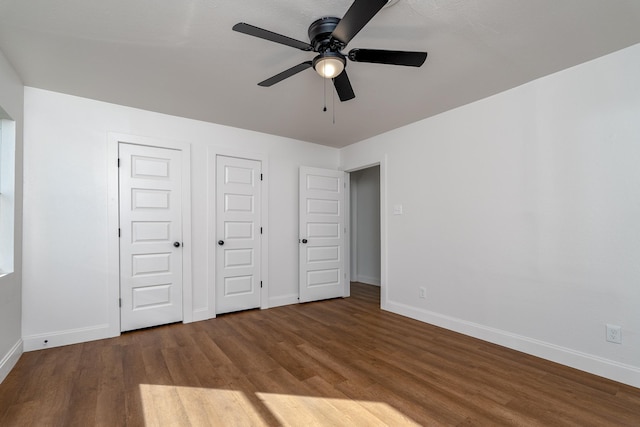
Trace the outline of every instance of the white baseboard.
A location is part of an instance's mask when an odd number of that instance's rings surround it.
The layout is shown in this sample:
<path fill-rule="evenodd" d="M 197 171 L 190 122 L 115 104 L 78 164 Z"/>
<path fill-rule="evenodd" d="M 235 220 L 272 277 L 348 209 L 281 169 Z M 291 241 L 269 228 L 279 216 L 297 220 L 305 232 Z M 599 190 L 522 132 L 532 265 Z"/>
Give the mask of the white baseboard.
<path fill-rule="evenodd" d="M 269 298 L 269 307 L 271 308 L 299 303 L 298 294 L 291 294 L 277 297 Z"/>
<path fill-rule="evenodd" d="M 640 367 L 629 365 L 542 341 L 474 323 L 409 306 L 405 304 L 388 301 L 385 309 L 392 312 L 453 331 L 519 351 L 609 379 L 635 387 L 640 387 Z"/>
<path fill-rule="evenodd" d="M 24 345 L 24 351 L 31 351 L 85 342 L 102 339 L 110 338 L 119 334 L 114 335 L 110 332 L 110 328 L 108 324 L 104 324 L 91 327 L 60 331 L 41 334 L 36 334 L 23 337 Z"/>
<path fill-rule="evenodd" d="M 0 383 L 2 383 L 9 373 L 11 371 L 18 361 L 23 352 L 23 341 L 20 339 L 4 356 L 0 361 Z"/>
<path fill-rule="evenodd" d="M 372 277 L 368 276 L 358 275 L 357 277 L 357 281 L 361 283 L 372 285 L 379 286 L 381 285 L 381 281 L 379 277 Z"/>

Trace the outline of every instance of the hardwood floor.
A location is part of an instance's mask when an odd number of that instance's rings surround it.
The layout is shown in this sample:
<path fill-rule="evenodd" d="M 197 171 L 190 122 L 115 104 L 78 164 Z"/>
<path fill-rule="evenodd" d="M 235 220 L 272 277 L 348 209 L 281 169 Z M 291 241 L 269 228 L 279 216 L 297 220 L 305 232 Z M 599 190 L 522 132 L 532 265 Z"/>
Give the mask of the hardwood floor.
<path fill-rule="evenodd" d="M 212 320 L 184 325 L 176 324 L 128 333 L 117 338 L 26 353 L 0 387 L 0 426 L 116 426 L 367 425 L 399 425 L 640 426 L 640 390 L 380 310 L 379 288 L 355 283 L 350 298 L 224 315 Z"/>

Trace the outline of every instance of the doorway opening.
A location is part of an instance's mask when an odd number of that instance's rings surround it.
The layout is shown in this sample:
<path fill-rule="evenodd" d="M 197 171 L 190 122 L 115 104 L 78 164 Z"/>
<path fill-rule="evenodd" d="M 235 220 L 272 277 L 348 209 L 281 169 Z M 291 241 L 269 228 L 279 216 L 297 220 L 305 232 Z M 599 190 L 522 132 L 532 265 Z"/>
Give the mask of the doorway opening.
<path fill-rule="evenodd" d="M 382 282 L 381 264 L 381 206 L 380 165 L 370 166 L 350 173 L 350 266 L 351 282 L 357 282 L 380 287 Z"/>

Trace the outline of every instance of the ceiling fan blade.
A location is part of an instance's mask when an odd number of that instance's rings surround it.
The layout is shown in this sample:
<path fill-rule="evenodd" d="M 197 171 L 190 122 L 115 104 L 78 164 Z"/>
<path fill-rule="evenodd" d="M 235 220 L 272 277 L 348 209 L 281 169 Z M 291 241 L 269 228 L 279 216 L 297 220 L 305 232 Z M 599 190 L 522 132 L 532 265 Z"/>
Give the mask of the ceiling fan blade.
<path fill-rule="evenodd" d="M 407 66 L 420 67 L 425 61 L 427 57 L 427 52 L 396 51 L 369 49 L 352 49 L 348 55 L 349 59 L 355 62 L 363 62 L 387 64 Z"/>
<path fill-rule="evenodd" d="M 313 47 L 309 44 L 280 34 L 276 33 L 245 23 L 238 23 L 232 27 L 233 30 L 242 33 L 274 42 L 295 48 L 305 51 L 312 51 Z"/>
<path fill-rule="evenodd" d="M 383 8 L 389 0 L 355 0 L 330 36 L 346 45 L 347 45 L 356 34 Z"/>
<path fill-rule="evenodd" d="M 257 84 L 263 87 L 269 87 L 279 82 L 311 67 L 312 65 L 312 61 L 307 61 L 286 70 L 274 76 Z"/>
<path fill-rule="evenodd" d="M 355 94 L 350 83 L 350 82 L 345 69 L 343 72 L 333 79 L 334 86 L 337 92 L 341 102 L 347 101 L 355 98 Z"/>

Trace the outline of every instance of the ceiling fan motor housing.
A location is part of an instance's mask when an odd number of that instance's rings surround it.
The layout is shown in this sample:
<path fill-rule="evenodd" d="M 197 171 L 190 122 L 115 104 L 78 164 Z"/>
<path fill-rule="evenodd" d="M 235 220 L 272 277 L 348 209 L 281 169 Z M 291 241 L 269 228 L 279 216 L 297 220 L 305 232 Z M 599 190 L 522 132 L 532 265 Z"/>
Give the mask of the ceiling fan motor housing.
<path fill-rule="evenodd" d="M 311 44 L 316 52 L 321 53 L 328 51 L 338 52 L 346 46 L 330 36 L 340 21 L 340 18 L 334 17 L 324 17 L 315 21 L 309 26 L 308 33 Z"/>

